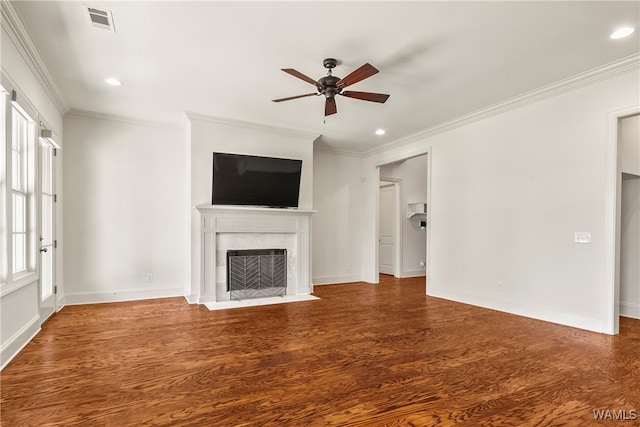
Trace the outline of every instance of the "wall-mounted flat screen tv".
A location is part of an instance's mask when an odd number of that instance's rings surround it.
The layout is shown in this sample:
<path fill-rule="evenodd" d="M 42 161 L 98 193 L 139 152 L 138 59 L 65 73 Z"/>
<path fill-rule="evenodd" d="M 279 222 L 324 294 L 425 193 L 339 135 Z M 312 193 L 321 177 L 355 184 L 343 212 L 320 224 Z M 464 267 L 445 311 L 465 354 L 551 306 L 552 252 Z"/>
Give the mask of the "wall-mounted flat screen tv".
<path fill-rule="evenodd" d="M 222 153 L 213 152 L 212 205 L 240 205 L 288 208 L 298 208 L 302 160 Z"/>

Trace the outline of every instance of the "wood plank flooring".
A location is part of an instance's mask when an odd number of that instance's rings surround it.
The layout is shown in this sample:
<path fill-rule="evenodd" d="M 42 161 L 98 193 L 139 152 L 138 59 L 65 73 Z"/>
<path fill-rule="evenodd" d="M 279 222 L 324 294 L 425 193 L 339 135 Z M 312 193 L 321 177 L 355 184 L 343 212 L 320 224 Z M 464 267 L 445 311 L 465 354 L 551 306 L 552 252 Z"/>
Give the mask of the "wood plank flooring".
<path fill-rule="evenodd" d="M 385 275 L 378 286 L 363 283 L 317 286 L 314 293 L 322 300 L 209 312 L 204 306 L 190 305 L 180 298 L 66 307 L 45 324 L 41 333 L 1 372 L 1 426 L 370 426 L 533 426 L 638 425 L 639 421 L 630 419 L 640 410 L 640 321 L 621 317 L 621 334 L 613 337 L 424 296 L 424 278 L 396 280 Z M 609 417 L 624 415 L 628 421 L 594 420 L 594 410 L 609 410 Z"/>

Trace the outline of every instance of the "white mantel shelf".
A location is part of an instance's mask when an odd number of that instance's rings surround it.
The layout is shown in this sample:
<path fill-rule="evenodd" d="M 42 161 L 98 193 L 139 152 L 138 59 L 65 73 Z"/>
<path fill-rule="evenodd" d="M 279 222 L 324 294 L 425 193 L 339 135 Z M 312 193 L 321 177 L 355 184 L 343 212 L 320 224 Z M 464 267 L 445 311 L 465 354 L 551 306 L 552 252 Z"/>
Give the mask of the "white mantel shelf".
<path fill-rule="evenodd" d="M 292 208 L 275 208 L 250 206 L 217 205 L 204 204 L 200 205 L 196 205 L 194 208 L 202 212 L 209 211 L 217 211 L 215 210 L 224 211 L 257 212 L 266 213 L 277 212 L 309 215 L 317 212 L 316 210 L 312 210 Z"/>
<path fill-rule="evenodd" d="M 193 303 L 222 303 L 229 300 L 229 294 L 226 290 L 226 250 L 241 249 L 266 249 L 262 245 L 287 249 L 287 295 L 307 295 L 312 292 L 311 273 L 311 217 L 315 210 L 202 204 L 194 207 L 195 215 L 193 224 L 195 243 L 192 248 L 192 277 L 191 292 L 187 299 Z"/>

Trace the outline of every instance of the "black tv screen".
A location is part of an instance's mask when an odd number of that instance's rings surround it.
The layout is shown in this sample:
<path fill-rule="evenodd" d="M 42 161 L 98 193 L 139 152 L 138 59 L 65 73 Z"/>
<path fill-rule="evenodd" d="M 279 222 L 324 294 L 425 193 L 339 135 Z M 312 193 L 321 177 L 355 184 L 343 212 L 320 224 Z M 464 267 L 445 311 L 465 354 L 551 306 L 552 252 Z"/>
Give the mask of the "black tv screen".
<path fill-rule="evenodd" d="M 242 205 L 289 208 L 298 207 L 302 160 L 244 155 L 213 152 L 212 205 Z"/>

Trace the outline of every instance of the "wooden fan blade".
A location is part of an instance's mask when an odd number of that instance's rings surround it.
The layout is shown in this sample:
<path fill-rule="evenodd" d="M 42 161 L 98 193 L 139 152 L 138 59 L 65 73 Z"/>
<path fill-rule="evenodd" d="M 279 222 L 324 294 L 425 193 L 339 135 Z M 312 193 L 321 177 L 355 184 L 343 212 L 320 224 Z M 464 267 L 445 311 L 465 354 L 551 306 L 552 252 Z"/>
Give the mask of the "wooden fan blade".
<path fill-rule="evenodd" d="M 337 113 L 337 108 L 336 103 L 334 98 L 327 98 L 325 104 L 325 116 L 331 115 Z"/>
<path fill-rule="evenodd" d="M 343 91 L 341 95 L 352 98 L 369 101 L 373 102 L 384 103 L 388 99 L 390 95 L 386 94 L 374 93 L 369 92 L 347 91 Z"/>
<path fill-rule="evenodd" d="M 318 95 L 318 93 L 317 93 L 313 92 L 315 93 L 311 93 L 300 95 L 283 98 L 277 99 L 272 100 L 272 102 L 279 102 L 291 100 L 309 96 Z"/>
<path fill-rule="evenodd" d="M 339 88 L 343 88 L 347 86 L 351 85 L 365 79 L 379 72 L 375 67 L 368 63 L 366 63 L 348 75 L 337 82 L 336 85 Z"/>
<path fill-rule="evenodd" d="M 287 69 L 280 69 L 283 71 L 291 75 L 307 82 L 315 86 L 319 86 L 318 85 L 317 81 L 305 75 L 294 69 L 289 68 Z"/>

